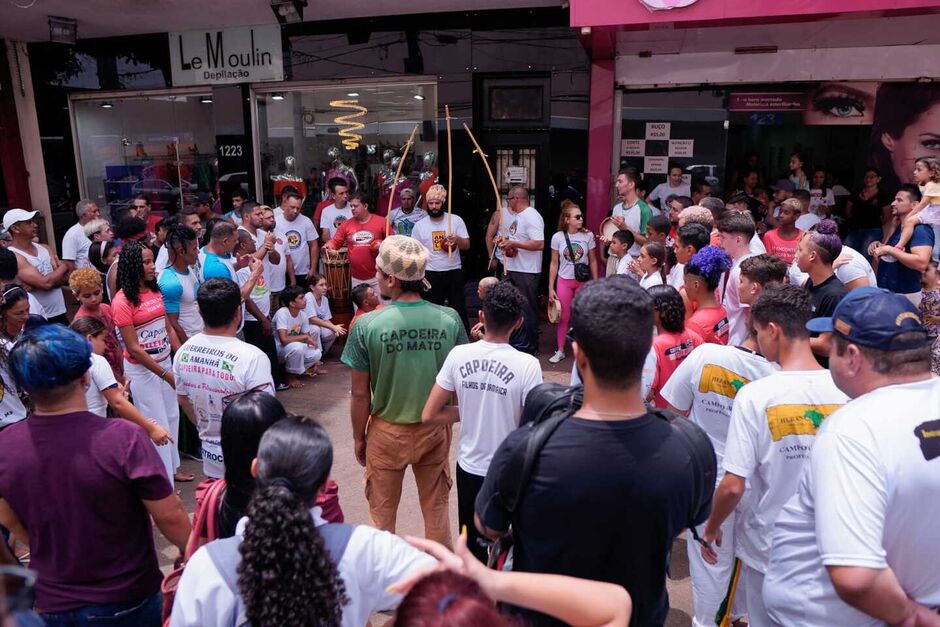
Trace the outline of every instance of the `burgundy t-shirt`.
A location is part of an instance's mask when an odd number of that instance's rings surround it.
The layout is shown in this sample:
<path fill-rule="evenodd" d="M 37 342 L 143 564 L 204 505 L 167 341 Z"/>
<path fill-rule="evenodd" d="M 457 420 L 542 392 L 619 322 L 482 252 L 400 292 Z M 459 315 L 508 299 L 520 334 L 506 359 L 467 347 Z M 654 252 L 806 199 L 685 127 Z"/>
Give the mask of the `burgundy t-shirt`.
<path fill-rule="evenodd" d="M 154 544 L 150 518 L 142 500 L 162 500 L 173 493 L 161 460 L 150 439 L 140 427 L 124 420 L 103 418 L 87 412 L 58 415 L 34 415 L 0 432 L 0 497 L 6 500 L 30 535 L 31 568 L 37 570 L 36 607 L 40 612 L 62 612 L 89 605 L 125 602 L 148 597 L 159 590 L 161 579 Z"/>

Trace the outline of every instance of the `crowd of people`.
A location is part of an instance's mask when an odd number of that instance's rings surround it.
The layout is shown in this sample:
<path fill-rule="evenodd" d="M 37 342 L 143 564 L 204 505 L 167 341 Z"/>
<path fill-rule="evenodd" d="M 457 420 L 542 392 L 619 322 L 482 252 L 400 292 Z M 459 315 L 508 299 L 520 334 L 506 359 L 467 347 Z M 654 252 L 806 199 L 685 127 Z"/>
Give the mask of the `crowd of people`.
<path fill-rule="evenodd" d="M 510 187 L 506 206 L 494 212 L 485 237 L 494 275 L 478 282 L 479 312 L 469 313 L 461 256 L 473 243 L 464 220 L 448 213 L 444 186 L 401 190 L 401 206 L 386 218 L 372 213 L 368 198 L 331 179 L 329 197 L 308 217 L 302 196 L 287 188 L 274 209 L 233 193 L 234 212 L 215 216 L 206 203 L 160 219 L 140 196 L 110 224 L 92 201 L 81 201 L 58 256 L 38 239 L 37 213 L 12 208 L 2 218 L 9 239 L 0 250 L 0 520 L 5 612 L 15 625 L 362 625 L 376 612 L 394 610 L 393 625 L 663 625 L 670 609 L 666 586 L 677 538 L 686 533 L 695 625 L 940 625 L 940 552 L 933 548 L 933 511 L 940 502 L 940 296 L 932 226 L 940 209 L 940 161 L 917 159 L 914 185 L 898 189 L 882 234 L 861 252 L 848 247 L 842 221 L 831 215 L 824 170 L 812 171 L 797 153 L 765 205 L 757 199 L 752 171 L 724 203 L 700 180 L 683 185 L 680 170 L 646 196 L 640 173 L 630 167 L 618 173 L 611 231 L 593 234 L 577 201 L 561 201 L 557 232 L 549 237 L 525 187 Z M 353 457 L 363 468 L 370 525 L 348 525 L 332 478 L 333 444 L 315 416 L 290 415 L 275 393 L 315 384 L 333 347 L 349 372 Z M 558 313 L 550 364 L 571 358 L 571 387 L 545 383 L 535 348 L 544 307 L 539 291 L 545 240 L 549 240 L 548 300 Z M 203 469 L 191 520 L 174 485 L 197 478 L 180 467 L 181 416 L 197 431 Z M 346 253 L 355 315 L 347 325 L 335 321 L 321 264 Z M 425 538 L 395 536 L 404 478 L 409 467 L 415 479 Z M 175 571 L 164 579 L 158 567 L 152 525 L 180 552 Z M 451 488 L 456 482 L 458 525 L 450 520 Z M 70 317 L 65 285 L 79 306 Z"/>

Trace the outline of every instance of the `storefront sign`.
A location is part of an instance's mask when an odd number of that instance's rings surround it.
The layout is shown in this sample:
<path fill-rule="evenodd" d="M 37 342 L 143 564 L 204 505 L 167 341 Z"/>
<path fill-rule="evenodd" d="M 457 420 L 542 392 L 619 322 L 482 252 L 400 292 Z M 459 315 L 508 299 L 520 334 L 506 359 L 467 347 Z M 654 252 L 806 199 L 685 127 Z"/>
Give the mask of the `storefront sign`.
<path fill-rule="evenodd" d="M 652 156 L 650 157 L 645 157 L 643 170 L 644 174 L 668 174 L 668 157 L 664 156 Z"/>
<path fill-rule="evenodd" d="M 621 142 L 621 156 L 628 157 L 643 157 L 645 154 L 645 140 L 641 139 L 623 139 Z"/>
<path fill-rule="evenodd" d="M 650 122 L 646 124 L 645 140 L 668 140 L 670 137 L 670 132 L 671 124 L 663 122 Z"/>
<path fill-rule="evenodd" d="M 506 168 L 504 179 L 504 183 L 511 185 L 528 185 L 528 175 L 527 168 L 519 166 L 510 166 Z"/>
<path fill-rule="evenodd" d="M 804 107 L 804 94 L 795 92 L 781 92 L 777 93 L 733 93 L 729 95 L 729 103 L 728 107 L 730 111 L 801 111 Z"/>
<path fill-rule="evenodd" d="M 694 147 L 694 140 L 690 139 L 679 139 L 673 140 L 669 140 L 668 155 L 670 157 L 684 157 L 689 158 L 693 157 Z"/>
<path fill-rule="evenodd" d="M 190 31 L 170 34 L 169 39 L 172 74 L 173 86 L 216 85 L 265 81 L 284 81 L 283 52 L 280 25 L 263 25 L 219 30 Z"/>

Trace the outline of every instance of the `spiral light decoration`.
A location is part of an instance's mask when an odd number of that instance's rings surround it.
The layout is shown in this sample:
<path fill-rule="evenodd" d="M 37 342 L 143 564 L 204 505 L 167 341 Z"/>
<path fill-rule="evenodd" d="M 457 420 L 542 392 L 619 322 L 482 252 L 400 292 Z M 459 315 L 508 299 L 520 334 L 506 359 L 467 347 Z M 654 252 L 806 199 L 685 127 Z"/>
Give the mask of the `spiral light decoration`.
<path fill-rule="evenodd" d="M 341 140 L 345 148 L 349 150 L 355 150 L 359 145 L 362 135 L 356 132 L 366 126 L 362 123 L 355 120 L 364 116 L 369 112 L 367 108 L 359 104 L 358 100 L 332 100 L 329 106 L 342 109 L 351 109 L 355 112 L 344 115 L 338 116 L 334 119 L 334 123 L 345 125 L 338 133 L 343 139 Z"/>

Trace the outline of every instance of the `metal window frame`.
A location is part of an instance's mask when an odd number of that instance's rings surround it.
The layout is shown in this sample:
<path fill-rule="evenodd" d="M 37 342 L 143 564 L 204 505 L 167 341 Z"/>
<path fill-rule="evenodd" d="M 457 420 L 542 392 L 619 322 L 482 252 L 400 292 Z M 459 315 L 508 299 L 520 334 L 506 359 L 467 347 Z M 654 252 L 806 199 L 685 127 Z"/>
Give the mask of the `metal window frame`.
<path fill-rule="evenodd" d="M 129 100 L 163 96 L 193 96 L 212 95 L 212 86 L 195 86 L 191 87 L 166 88 L 143 90 L 122 90 L 100 91 L 73 93 L 68 95 L 69 116 L 73 146 L 73 157 L 75 162 L 80 198 L 88 198 L 85 180 L 84 169 L 81 157 L 81 149 L 77 129 L 77 121 L 75 103 L 90 101 Z"/>

